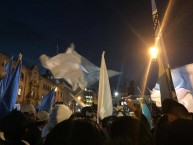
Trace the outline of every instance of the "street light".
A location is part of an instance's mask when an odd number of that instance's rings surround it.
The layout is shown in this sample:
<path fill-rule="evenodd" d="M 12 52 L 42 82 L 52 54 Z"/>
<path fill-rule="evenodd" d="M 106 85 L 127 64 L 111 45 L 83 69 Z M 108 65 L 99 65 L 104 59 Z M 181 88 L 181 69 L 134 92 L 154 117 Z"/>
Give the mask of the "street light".
<path fill-rule="evenodd" d="M 118 92 L 117 91 L 113 94 L 116 96 L 118 96 Z"/>
<path fill-rule="evenodd" d="M 158 51 L 156 47 L 152 47 L 151 49 L 150 47 L 150 54 L 152 59 L 156 59 L 157 57 L 157 55 Z"/>
<path fill-rule="evenodd" d="M 81 98 L 82 97 L 78 96 L 78 100 L 81 100 Z"/>

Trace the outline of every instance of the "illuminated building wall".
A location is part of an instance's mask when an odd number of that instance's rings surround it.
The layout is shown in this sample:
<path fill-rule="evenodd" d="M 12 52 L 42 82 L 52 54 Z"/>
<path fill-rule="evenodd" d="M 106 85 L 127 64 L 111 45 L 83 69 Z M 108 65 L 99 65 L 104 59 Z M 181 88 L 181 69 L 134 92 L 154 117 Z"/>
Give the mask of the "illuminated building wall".
<path fill-rule="evenodd" d="M 95 104 L 97 104 L 97 93 L 94 89 L 90 89 L 86 88 L 84 92 L 84 104 L 85 102 L 86 106 L 90 106 L 94 103 Z"/>
<path fill-rule="evenodd" d="M 50 76 L 45 75 L 41 75 L 37 66 L 36 65 L 32 66 L 34 67 L 28 68 L 23 65 L 22 64 L 21 77 L 20 83 L 19 85 L 17 101 L 16 103 L 25 104 L 31 104 L 35 105 L 40 103 L 40 101 L 42 98 L 44 96 L 53 88 L 57 87 L 57 90 L 55 94 L 54 102 L 64 102 L 64 104 L 69 104 L 67 103 L 71 100 L 70 93 L 71 93 L 69 89 L 65 88 L 63 84 L 61 84 L 63 83 L 57 84 L 50 78 Z M 4 62 L 9 60 L 10 58 L 4 54 L 0 52 L 0 64 L 4 63 Z M 16 65 L 16 61 L 14 61 L 13 64 L 13 69 Z"/>

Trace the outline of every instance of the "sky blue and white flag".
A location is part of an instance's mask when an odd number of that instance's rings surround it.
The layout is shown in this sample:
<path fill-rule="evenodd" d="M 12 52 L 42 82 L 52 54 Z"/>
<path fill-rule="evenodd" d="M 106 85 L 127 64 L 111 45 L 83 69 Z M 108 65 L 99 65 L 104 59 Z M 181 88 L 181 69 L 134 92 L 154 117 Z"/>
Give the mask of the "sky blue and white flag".
<path fill-rule="evenodd" d="M 97 117 L 97 121 L 99 124 L 99 117 L 101 120 L 104 119 L 106 117 L 111 116 L 113 112 L 113 108 L 112 99 L 111 91 L 110 87 L 109 78 L 107 70 L 104 56 L 105 52 L 103 52 L 101 60 L 100 75 L 99 83 L 98 100 Z"/>
<path fill-rule="evenodd" d="M 151 121 L 152 119 L 150 109 L 148 107 L 146 103 L 141 103 L 141 106 L 142 112 L 147 119 L 151 127 L 152 123 Z"/>
<path fill-rule="evenodd" d="M 178 101 L 183 104 L 184 104 L 187 109 L 191 112 L 193 112 L 193 95 L 192 97 L 193 91 L 193 63 L 184 66 L 173 69 L 171 71 L 172 78 L 174 86 L 177 96 Z M 156 83 L 155 87 L 153 89 L 151 96 L 152 100 L 153 100 L 157 102 L 157 106 L 160 106 L 161 108 L 160 97 L 160 88 L 159 83 Z"/>
<path fill-rule="evenodd" d="M 74 50 L 74 45 L 71 45 L 66 51 L 65 53 L 60 53 L 53 57 L 48 57 L 48 56 L 44 54 L 40 56 L 40 61 L 43 67 L 50 70 L 53 75 L 55 79 L 60 79 L 62 78 L 67 81 L 66 82 L 72 86 L 73 91 L 77 90 L 79 88 L 83 89 L 92 85 L 97 81 L 99 80 L 99 76 L 100 68 L 95 65 L 85 58 L 79 54 Z M 109 77 L 111 77 L 119 74 L 121 73 L 111 70 L 107 73 L 109 73 Z"/>
<path fill-rule="evenodd" d="M 1 101 L 0 104 L 1 108 L 0 106 L 0 112 L 1 116 L 4 116 L 5 115 L 13 109 L 16 102 L 17 94 L 18 96 L 18 91 L 20 80 L 21 75 L 22 61 L 20 61 L 17 65 L 14 71 L 6 88 L 4 92 L 0 101 Z"/>
<path fill-rule="evenodd" d="M 42 98 L 40 104 L 40 109 L 39 107 L 40 111 L 42 111 L 50 112 L 51 109 L 53 104 L 55 93 L 55 88 L 53 89 L 46 95 Z"/>

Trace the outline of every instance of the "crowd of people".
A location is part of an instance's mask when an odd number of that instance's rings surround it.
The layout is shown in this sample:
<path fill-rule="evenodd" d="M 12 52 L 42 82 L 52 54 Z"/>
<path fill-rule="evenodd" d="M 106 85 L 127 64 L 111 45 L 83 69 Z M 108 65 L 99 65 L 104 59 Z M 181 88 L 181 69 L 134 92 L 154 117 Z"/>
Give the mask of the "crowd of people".
<path fill-rule="evenodd" d="M 127 99 L 127 107 L 134 113 L 131 115 L 113 115 L 105 118 L 98 123 L 96 121 L 96 110 L 92 107 L 86 107 L 81 110 L 81 112 L 72 113 L 68 107 L 63 104 L 56 104 L 49 113 L 45 111 L 36 111 L 33 105 L 22 105 L 20 110 L 14 110 L 8 113 L 5 117 L 0 120 L 0 145 L 76 145 L 80 144 L 89 145 L 175 145 L 192 145 L 193 141 L 193 115 L 181 104 L 171 99 L 165 99 L 163 102 L 162 111 L 162 115 L 157 118 L 152 125 L 148 120 L 141 110 L 134 105 L 131 100 Z"/>
<path fill-rule="evenodd" d="M 82 108 L 81 112 L 77 112 L 73 113 L 65 104 L 55 104 L 50 112 L 36 110 L 33 105 L 22 105 L 20 110 L 13 110 L 1 119 L 0 120 L 0 145 L 77 145 L 81 144 L 88 145 L 193 145 L 193 113 L 189 112 L 183 105 L 172 99 L 165 99 L 162 103 L 162 108 L 157 108 L 152 105 L 151 108 L 151 117 L 144 113 L 142 105 L 145 104 L 143 97 L 138 99 L 140 105 L 136 106 L 130 99 L 126 99 L 126 105 L 130 112 L 129 114 L 125 113 L 120 113 L 122 109 L 118 109 L 117 113 L 113 113 L 112 116 L 108 116 L 97 123 L 96 118 L 97 111 L 96 106 Z M 0 71 L 0 78 L 6 74 Z"/>

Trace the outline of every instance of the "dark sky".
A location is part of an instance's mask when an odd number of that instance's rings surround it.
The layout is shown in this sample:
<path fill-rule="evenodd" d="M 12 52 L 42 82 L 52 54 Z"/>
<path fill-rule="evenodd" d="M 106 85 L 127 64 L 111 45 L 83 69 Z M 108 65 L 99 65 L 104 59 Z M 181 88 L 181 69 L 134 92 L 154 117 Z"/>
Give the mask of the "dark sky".
<path fill-rule="evenodd" d="M 31 66 L 34 64 L 39 64 L 39 56 L 44 53 L 49 56 L 53 56 L 57 54 L 65 51 L 69 44 L 73 42 L 76 46 L 75 50 L 89 60 L 98 66 L 100 66 L 102 51 L 106 51 L 105 57 L 107 68 L 123 72 L 123 75 L 111 79 L 111 83 L 120 84 L 120 87 L 124 86 L 126 77 L 129 80 L 134 80 L 136 86 L 140 86 L 147 67 L 147 63 L 149 59 L 148 49 L 154 42 L 154 34 L 151 13 L 151 0 L 0 0 L 0 51 L 10 56 L 14 55 L 16 57 L 18 52 L 22 52 L 23 56 L 24 65 Z M 193 62 L 193 4 L 193 0 L 177 0 L 173 8 L 164 34 L 166 49 L 171 67 L 173 68 Z M 148 85 L 151 89 L 153 87 L 157 78 L 156 65 L 152 64 L 150 71 L 150 76 L 148 80 Z M 168 0 L 156 0 L 161 21 L 167 5 Z"/>

